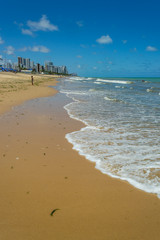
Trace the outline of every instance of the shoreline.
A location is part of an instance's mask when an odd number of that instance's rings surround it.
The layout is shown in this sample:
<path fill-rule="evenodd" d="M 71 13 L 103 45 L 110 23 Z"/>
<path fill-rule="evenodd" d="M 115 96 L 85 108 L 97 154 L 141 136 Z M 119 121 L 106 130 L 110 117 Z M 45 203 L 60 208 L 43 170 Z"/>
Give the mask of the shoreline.
<path fill-rule="evenodd" d="M 103 174 L 114 179 L 120 180 L 120 181 L 128 183 L 130 185 L 136 189 L 148 194 L 150 194 L 157 197 L 159 199 L 160 199 L 160 195 L 151 191 L 144 190 L 142 187 L 136 185 L 140 185 L 139 183 L 129 178 L 125 178 L 118 176 L 115 175 L 109 172 L 108 172 L 102 168 L 98 166 L 97 167 L 97 163 L 94 159 L 93 161 L 93 157 L 89 155 L 85 155 L 80 148 L 76 148 L 74 144 L 74 141 L 68 136 L 69 134 L 68 132 L 65 137 L 69 143 L 73 146 L 72 149 L 76 151 L 77 151 L 80 156 L 85 157 L 86 160 L 94 164 L 95 168 Z M 65 107 L 64 105 L 64 108 L 68 114 L 68 116 L 72 119 L 76 121 L 78 121 L 83 124 L 83 127 L 75 131 L 80 131 L 88 126 L 85 122 L 69 114 L 69 113 Z"/>
<path fill-rule="evenodd" d="M 73 139 L 68 135 L 71 133 L 67 133 L 65 137 L 67 140 L 73 147 L 72 149 L 78 152 L 80 156 L 85 157 L 87 161 L 88 161 L 94 164 L 95 165 L 95 169 L 99 170 L 101 173 L 115 179 L 119 180 L 123 182 L 125 182 L 134 187 L 134 188 L 144 192 L 148 194 L 152 194 L 152 195 L 157 197 L 160 201 L 160 196 L 159 194 L 154 192 L 151 190 L 146 189 L 139 183 L 130 178 L 118 176 L 111 173 L 112 172 L 107 171 L 103 168 L 98 165 L 98 161 L 91 155 L 87 154 L 84 153 L 82 147 L 81 149 L 78 144 L 78 148 L 77 145 Z M 81 132 L 82 129 L 82 131 L 89 126 L 86 122 L 72 115 L 67 108 L 67 105 L 69 105 L 76 102 L 75 100 L 67 96 L 71 101 L 70 103 L 64 106 L 64 108 L 68 114 L 69 117 L 74 120 L 77 121 L 81 122 L 83 125 L 84 126 L 80 129 L 76 130 L 76 132 Z"/>
<path fill-rule="evenodd" d="M 55 96 L 40 98 L 25 102 L 6 113 L 1 116 L 1 135 L 2 143 L 0 147 L 1 157 L 1 164 L 0 185 L 1 189 L 0 208 L 1 216 L 0 223 L 0 230 L 3 238 L 7 240 L 14 238 L 18 240 L 23 239 L 32 239 L 36 240 L 43 239 L 95 239 L 153 239 L 158 240 L 160 237 L 159 225 L 160 227 L 160 203 L 158 198 L 152 194 L 146 193 L 133 187 L 128 183 L 118 179 L 114 179 L 96 169 L 94 163 L 79 155 L 78 152 L 72 149 L 73 146 L 64 138 L 66 134 L 77 130 L 84 126 L 81 122 L 71 119 L 66 111 L 62 107 L 70 100 L 58 92 Z M 49 213 L 55 208 L 60 208 L 52 218 Z"/>

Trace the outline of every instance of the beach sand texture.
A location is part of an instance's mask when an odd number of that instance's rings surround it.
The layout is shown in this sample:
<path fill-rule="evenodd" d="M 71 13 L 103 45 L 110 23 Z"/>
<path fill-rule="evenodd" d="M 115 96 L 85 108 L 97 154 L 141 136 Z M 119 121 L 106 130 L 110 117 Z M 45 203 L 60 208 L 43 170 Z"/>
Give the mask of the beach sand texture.
<path fill-rule="evenodd" d="M 0 72 L 0 114 L 8 110 L 13 106 L 17 104 L 17 105 L 21 103 L 26 100 L 38 97 L 41 97 L 53 94 L 53 90 L 47 87 L 45 88 L 43 87 L 52 84 L 53 86 L 56 82 L 57 75 L 49 75 L 51 76 L 45 75 L 33 75 L 34 79 L 34 84 L 32 87 L 31 82 L 31 74 L 18 73 L 4 72 Z"/>
<path fill-rule="evenodd" d="M 53 88 L 48 88 L 43 85 L 41 86 L 34 86 L 36 91 L 29 87 L 28 90 L 18 90 L 14 92 L 14 98 L 12 99 L 12 93 L 7 93 L 3 99 L 3 112 L 7 110 L 12 106 L 31 98 L 33 99 L 13 108 L 12 110 L 0 115 L 0 166 L 0 187 L 1 191 L 0 196 L 0 239 L 5 240 L 9 240 L 13 239 L 20 240 L 49 240 L 53 239 L 60 240 L 64 239 L 71 240 L 91 239 L 100 240 L 104 239 L 131 240 L 150 240 L 151 239 L 156 240 L 160 239 L 160 200 L 155 196 L 136 189 L 125 182 L 111 178 L 95 169 L 95 165 L 87 160 L 72 149 L 72 145 L 68 143 L 65 137 L 66 133 L 80 129 L 83 125 L 82 123 L 69 118 L 63 107 L 70 99 L 59 93 L 51 97 L 56 92 Z M 26 91 L 26 96 L 21 98 L 21 93 Z M 60 209 L 53 213 L 53 217 L 49 214 L 55 209 Z M 50 97 L 42 98 L 36 98 L 45 95 Z"/>

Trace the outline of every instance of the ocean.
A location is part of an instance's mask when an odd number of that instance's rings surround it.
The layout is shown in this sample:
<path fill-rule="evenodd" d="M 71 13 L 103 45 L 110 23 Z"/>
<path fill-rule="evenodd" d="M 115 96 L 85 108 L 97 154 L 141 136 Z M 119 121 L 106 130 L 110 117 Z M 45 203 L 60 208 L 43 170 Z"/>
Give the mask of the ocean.
<path fill-rule="evenodd" d="M 58 90 L 69 97 L 72 101 L 64 107 L 68 113 L 70 117 L 81 121 L 86 124 L 81 130 L 67 134 L 66 137 L 69 142 L 73 144 L 73 148 L 79 152 L 79 154 L 85 156 L 87 159 L 96 163 L 96 168 L 100 170 L 102 173 L 110 175 L 112 177 L 121 179 L 127 181 L 135 187 L 150 193 L 155 193 L 160 199 L 160 78 L 94 78 L 73 77 L 60 80 Z"/>

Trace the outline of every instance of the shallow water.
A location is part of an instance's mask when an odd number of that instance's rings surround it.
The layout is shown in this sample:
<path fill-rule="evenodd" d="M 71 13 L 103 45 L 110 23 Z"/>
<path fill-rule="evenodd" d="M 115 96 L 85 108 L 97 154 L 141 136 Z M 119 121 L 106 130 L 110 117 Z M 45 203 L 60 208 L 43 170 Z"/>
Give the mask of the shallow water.
<path fill-rule="evenodd" d="M 63 79 L 58 86 L 59 90 L 73 100 L 73 102 L 64 106 L 70 117 L 80 120 L 87 125 L 79 131 L 65 135 L 68 140 L 80 154 L 86 156 L 86 158 L 96 163 L 96 168 L 100 169 L 102 172 L 114 177 L 126 180 L 134 186 L 147 192 L 156 193 L 160 198 L 160 79 L 156 78 L 148 79 L 150 78 L 123 78 L 108 79 L 96 78 L 86 78 L 74 77 L 67 79 Z"/>

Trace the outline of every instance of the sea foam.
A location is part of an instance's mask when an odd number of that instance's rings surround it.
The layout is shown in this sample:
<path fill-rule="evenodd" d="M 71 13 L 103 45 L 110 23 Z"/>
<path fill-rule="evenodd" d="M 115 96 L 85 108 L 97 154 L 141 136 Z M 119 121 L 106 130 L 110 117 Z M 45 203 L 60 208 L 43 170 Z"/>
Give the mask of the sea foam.
<path fill-rule="evenodd" d="M 114 83 L 118 84 L 116 83 L 121 84 L 131 84 L 134 82 L 128 81 L 124 81 L 120 80 L 122 81 L 114 80 L 100 79 L 95 80 L 98 82 L 112 83 Z"/>
<path fill-rule="evenodd" d="M 131 91 L 130 87 L 126 88 L 115 88 L 115 83 L 100 85 L 105 82 L 99 82 L 94 79 L 84 82 L 83 81 L 79 80 L 76 80 L 71 83 L 67 82 L 60 85 L 60 91 L 72 99 L 72 102 L 68 104 L 64 107 L 67 111 L 70 117 L 83 122 L 87 126 L 78 131 L 67 134 L 66 137 L 69 142 L 73 144 L 74 149 L 91 161 L 95 162 L 97 169 L 115 178 L 118 178 L 127 181 L 134 186 L 149 193 L 153 193 L 160 197 L 160 153 L 159 149 L 160 141 L 160 134 L 159 130 L 160 126 L 159 97 L 158 92 L 153 92 L 149 95 L 146 89 L 158 89 L 159 85 L 154 84 L 154 88 L 153 87 L 151 82 L 143 84 L 140 81 L 133 83 L 134 91 Z M 132 81 L 125 80 L 122 84 L 125 84 Z M 117 81 L 123 82 L 122 80 L 115 80 Z"/>

